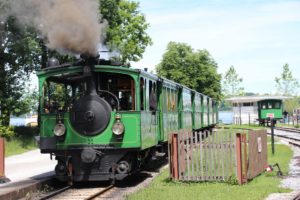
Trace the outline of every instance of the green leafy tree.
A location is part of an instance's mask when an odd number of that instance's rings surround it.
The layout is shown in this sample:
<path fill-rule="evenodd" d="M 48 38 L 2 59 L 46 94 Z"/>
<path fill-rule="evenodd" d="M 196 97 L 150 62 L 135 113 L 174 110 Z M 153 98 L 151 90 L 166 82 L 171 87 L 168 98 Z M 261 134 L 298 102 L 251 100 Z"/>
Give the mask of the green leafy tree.
<path fill-rule="evenodd" d="M 38 92 L 37 88 L 27 88 L 24 94 L 18 102 L 16 102 L 16 104 L 12 106 L 12 114 L 16 116 L 18 116 L 29 113 L 36 113 L 38 109 L 38 98 L 39 100 Z"/>
<path fill-rule="evenodd" d="M 299 88 L 299 84 L 298 80 L 293 77 L 292 72 L 289 68 L 289 65 L 287 64 L 286 63 L 283 67 L 283 71 L 280 77 L 275 77 L 275 79 L 277 90 L 278 93 L 283 95 L 290 96 L 295 95 L 297 91 Z"/>
<path fill-rule="evenodd" d="M 152 41 L 150 37 L 146 32 L 150 25 L 146 21 L 145 17 L 139 10 L 139 3 L 137 2 L 125 0 L 100 0 L 100 11 L 104 20 L 108 23 L 106 31 L 106 35 L 104 43 L 112 50 L 120 52 L 120 61 L 124 64 L 129 64 L 130 61 L 137 61 L 141 59 L 144 52 L 147 46 L 152 44 Z"/>
<path fill-rule="evenodd" d="M 191 46 L 184 43 L 169 42 L 167 49 L 163 56 L 162 61 L 156 66 L 156 70 L 159 75 L 167 78 L 191 88 L 197 91 L 212 97 L 215 99 L 220 100 L 221 98 L 221 84 L 220 86 L 221 75 L 217 73 L 217 64 L 211 56 L 207 50 L 198 50 L 194 51 Z"/>
<path fill-rule="evenodd" d="M 234 66 L 231 66 L 225 74 L 223 78 L 222 85 L 222 91 L 224 96 L 227 97 L 236 96 L 240 96 L 244 94 L 244 88 L 240 86 L 243 80 L 244 79 L 240 78 L 235 69 Z"/>
<path fill-rule="evenodd" d="M 48 58 L 53 56 L 58 58 L 61 63 L 73 61 L 74 57 L 61 55 L 57 52 L 52 50 L 48 50 L 42 39 L 38 37 L 38 33 L 34 28 L 17 26 L 15 18 L 11 17 L 5 20 L 1 17 L 0 24 L 0 111 L 0 124 L 7 126 L 9 123 L 10 114 L 14 114 L 18 115 L 30 110 L 27 106 L 29 101 L 25 95 L 24 88 L 25 83 L 29 78 L 29 74 L 42 66 L 46 66 Z M 145 31 L 149 26 L 145 19 L 144 15 L 139 12 L 139 4 L 135 2 L 131 2 L 126 0 L 99 0 L 103 4 L 100 8 L 102 15 L 108 23 L 105 44 L 112 49 L 117 50 L 121 53 L 121 62 L 126 63 L 139 60 L 148 45 L 153 43 Z M 0 17 L 3 6 L 0 1 Z"/>
<path fill-rule="evenodd" d="M 0 123 L 4 126 L 8 126 L 9 124 L 10 115 L 19 109 L 24 106 L 22 97 L 24 93 L 25 89 L 24 85 L 26 81 L 28 81 L 30 73 L 34 71 L 39 66 L 40 60 L 39 56 L 40 54 L 40 49 L 38 44 L 35 39 L 36 35 L 32 30 L 27 27 L 20 28 L 20 27 L 16 25 L 14 18 L 10 17 L 7 21 L 0 23 L 0 92 Z"/>
<path fill-rule="evenodd" d="M 299 108 L 299 97 L 293 97 L 295 98 L 291 98 L 284 101 L 284 110 L 286 110 L 289 114 L 290 112 L 290 114 L 294 112 L 295 109 Z"/>

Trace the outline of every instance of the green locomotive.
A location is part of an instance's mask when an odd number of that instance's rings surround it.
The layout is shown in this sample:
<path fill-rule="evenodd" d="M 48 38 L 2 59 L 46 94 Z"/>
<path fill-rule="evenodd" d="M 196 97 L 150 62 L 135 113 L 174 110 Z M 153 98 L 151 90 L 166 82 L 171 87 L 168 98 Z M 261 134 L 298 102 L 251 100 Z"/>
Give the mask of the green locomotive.
<path fill-rule="evenodd" d="M 281 99 L 265 99 L 267 100 L 262 100 L 257 102 L 258 108 L 258 117 L 259 123 L 263 125 L 266 123 L 270 123 L 270 120 L 273 119 L 276 121 L 277 120 L 282 119 L 283 108 L 282 101 Z"/>
<path fill-rule="evenodd" d="M 71 65 L 61 65 L 54 59 L 48 67 L 38 72 L 40 101 L 39 118 L 40 135 L 39 140 L 41 152 L 53 154 L 58 162 L 55 170 L 57 178 L 62 181 L 87 181 L 110 180 L 120 180 L 137 170 L 156 156 L 162 155 L 166 150 L 168 134 L 183 129 L 191 130 L 210 129 L 218 122 L 217 105 L 211 98 L 172 81 L 157 76 L 142 70 L 110 65 L 111 62 L 88 58 Z"/>

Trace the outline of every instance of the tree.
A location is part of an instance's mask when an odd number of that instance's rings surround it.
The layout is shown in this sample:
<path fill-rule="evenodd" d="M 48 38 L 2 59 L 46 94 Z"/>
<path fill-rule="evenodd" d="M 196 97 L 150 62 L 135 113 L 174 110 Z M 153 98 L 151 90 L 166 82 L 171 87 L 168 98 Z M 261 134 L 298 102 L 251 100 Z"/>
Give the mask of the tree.
<path fill-rule="evenodd" d="M 29 78 L 30 73 L 39 67 L 40 59 L 38 55 L 40 55 L 40 49 L 38 44 L 34 38 L 36 38 L 36 36 L 32 30 L 27 27 L 20 28 L 20 27 L 16 25 L 14 18 L 10 17 L 6 22 L 1 22 L 0 27 L 0 96 L 0 123 L 4 126 L 8 126 L 9 124 L 10 115 L 15 111 L 24 106 L 22 102 L 22 97 L 24 93 L 25 89 L 24 84 Z"/>
<path fill-rule="evenodd" d="M 289 114 L 290 112 L 290 114 L 294 112 L 295 109 L 299 108 L 299 97 L 293 97 L 295 98 L 290 98 L 284 101 L 284 110 L 286 110 Z"/>
<path fill-rule="evenodd" d="M 220 86 L 221 75 L 217 73 L 217 64 L 211 56 L 207 50 L 198 50 L 194 51 L 191 46 L 184 43 L 171 42 L 167 45 L 167 49 L 163 56 L 162 60 L 156 67 L 158 75 L 162 76 L 184 85 L 188 87 L 211 97 L 220 101 L 221 97 L 221 84 Z"/>
<path fill-rule="evenodd" d="M 0 124 L 8 126 L 11 113 L 19 114 L 26 110 L 24 106 L 29 104 L 25 103 L 26 97 L 22 96 L 24 93 L 24 84 L 28 79 L 30 73 L 39 68 L 46 65 L 47 59 L 53 56 L 58 57 L 61 63 L 73 61 L 74 57 L 61 55 L 54 50 L 48 50 L 43 41 L 39 36 L 38 30 L 33 27 L 21 26 L 22 22 L 17 25 L 15 17 L 7 17 L 5 13 L 5 7 L 9 1 L 5 1 L 5 5 L 0 0 L 0 78 Z M 131 2 L 126 0 L 99 0 L 102 4 L 100 10 L 108 24 L 105 43 L 112 49 L 116 49 L 120 51 L 121 55 L 121 61 L 124 63 L 131 61 L 136 61 L 140 59 L 146 47 L 152 43 L 150 38 L 145 31 L 149 26 L 145 19 L 144 15 L 138 11 L 139 4 L 135 2 Z"/>
<path fill-rule="evenodd" d="M 29 113 L 36 113 L 38 110 L 38 103 L 39 96 L 37 88 L 26 88 L 24 94 L 19 101 L 17 101 L 15 105 L 12 106 L 12 114 L 16 116 L 18 116 Z"/>
<path fill-rule="evenodd" d="M 275 79 L 277 90 L 278 93 L 284 95 L 288 96 L 295 95 L 296 92 L 299 87 L 299 82 L 293 77 L 292 73 L 289 68 L 289 65 L 287 64 L 286 63 L 283 67 L 283 71 L 280 77 L 275 77 Z"/>
<path fill-rule="evenodd" d="M 152 40 L 146 32 L 150 25 L 146 21 L 145 17 L 138 9 L 140 4 L 137 2 L 125 0 L 100 0 L 100 12 L 102 15 L 103 19 L 107 21 L 108 25 L 106 31 L 106 35 L 104 43 L 106 45 L 113 51 L 118 51 L 120 54 L 120 61 L 124 64 L 129 64 L 129 61 L 137 61 L 141 59 L 144 52 L 147 46 L 152 44 Z"/>
<path fill-rule="evenodd" d="M 242 83 L 243 79 L 239 77 L 233 65 L 226 72 L 222 82 L 222 91 L 225 97 L 236 96 L 238 96 L 243 95 L 244 91 L 244 88 L 239 86 Z"/>

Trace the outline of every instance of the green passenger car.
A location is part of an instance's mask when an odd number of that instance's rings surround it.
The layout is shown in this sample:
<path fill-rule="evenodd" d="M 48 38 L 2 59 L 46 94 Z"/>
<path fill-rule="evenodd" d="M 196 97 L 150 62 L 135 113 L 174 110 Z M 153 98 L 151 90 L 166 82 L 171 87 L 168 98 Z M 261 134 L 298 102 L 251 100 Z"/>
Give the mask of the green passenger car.
<path fill-rule="evenodd" d="M 73 65 L 51 65 L 38 72 L 40 101 L 39 112 L 39 124 L 40 130 L 39 145 L 42 153 L 49 153 L 56 157 L 57 163 L 55 170 L 57 178 L 62 181 L 87 181 L 110 180 L 120 180 L 157 157 L 164 155 L 167 146 L 168 134 L 184 129 L 189 130 L 209 129 L 217 122 L 215 118 L 217 111 L 209 97 L 169 80 L 157 76 L 142 70 L 110 65 L 104 65 L 94 60 L 83 60 Z"/>
<path fill-rule="evenodd" d="M 277 120 L 282 119 L 283 108 L 282 101 L 283 100 L 275 99 L 269 99 L 265 100 L 262 100 L 257 102 L 258 106 L 258 112 L 259 122 L 262 124 L 270 121 L 270 119 L 274 119 Z"/>

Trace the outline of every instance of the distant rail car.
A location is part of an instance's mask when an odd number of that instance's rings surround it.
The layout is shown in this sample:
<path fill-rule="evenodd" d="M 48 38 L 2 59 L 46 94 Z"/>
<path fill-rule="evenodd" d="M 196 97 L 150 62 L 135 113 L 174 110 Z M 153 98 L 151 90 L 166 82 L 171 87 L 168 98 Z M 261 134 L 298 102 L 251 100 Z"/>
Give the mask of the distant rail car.
<path fill-rule="evenodd" d="M 283 105 L 282 100 L 276 99 L 268 99 L 266 100 L 262 100 L 257 102 L 258 106 L 258 118 L 259 122 L 261 125 L 270 124 L 270 120 L 272 119 L 276 120 L 275 121 L 276 124 L 276 121 L 282 119 L 283 117 Z"/>
<path fill-rule="evenodd" d="M 120 180 L 139 169 L 157 157 L 165 155 L 167 147 L 168 134 L 183 129 L 191 130 L 210 129 L 218 122 L 218 116 L 217 103 L 211 98 L 177 83 L 141 70 L 111 65 L 108 61 L 102 62 L 95 58 L 83 59 L 72 65 L 59 65 L 57 60 L 52 60 L 49 66 L 38 72 L 40 104 L 39 111 L 39 124 L 40 130 L 39 145 L 42 153 L 50 153 L 58 161 L 55 170 L 57 178 L 62 181 L 83 181 Z"/>

